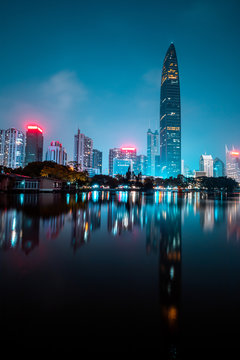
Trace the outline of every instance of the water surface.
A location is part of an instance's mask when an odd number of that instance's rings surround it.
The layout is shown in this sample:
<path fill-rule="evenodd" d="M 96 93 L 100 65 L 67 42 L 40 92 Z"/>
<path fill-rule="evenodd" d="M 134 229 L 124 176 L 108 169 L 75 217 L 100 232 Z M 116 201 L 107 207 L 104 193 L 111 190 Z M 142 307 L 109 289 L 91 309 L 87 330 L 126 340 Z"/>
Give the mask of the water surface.
<path fill-rule="evenodd" d="M 1 325 L 6 338 L 16 339 L 23 338 L 29 343 L 43 337 L 49 340 L 75 338 L 82 339 L 81 344 L 91 343 L 112 344 L 130 344 L 135 349 L 154 349 L 169 359 L 179 358 L 182 350 L 188 348 L 237 348 L 240 316 L 240 198 L 201 199 L 200 193 L 186 194 L 180 197 L 176 194 L 157 192 L 153 195 L 146 195 L 136 192 L 119 192 L 115 193 L 94 191 L 90 193 L 71 194 L 30 194 L 0 195 L 0 285 Z"/>

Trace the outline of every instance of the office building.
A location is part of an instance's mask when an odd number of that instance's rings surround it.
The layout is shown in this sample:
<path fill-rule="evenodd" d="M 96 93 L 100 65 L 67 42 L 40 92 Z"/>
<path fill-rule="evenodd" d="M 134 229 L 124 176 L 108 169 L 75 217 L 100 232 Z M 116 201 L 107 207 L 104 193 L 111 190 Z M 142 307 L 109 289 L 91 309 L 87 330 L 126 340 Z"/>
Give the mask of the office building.
<path fill-rule="evenodd" d="M 221 177 L 225 176 L 225 165 L 222 160 L 218 159 L 220 158 L 215 158 L 213 164 L 213 176 L 216 177 Z"/>
<path fill-rule="evenodd" d="M 147 134 L 147 159 L 148 163 L 147 174 L 149 176 L 156 176 L 155 171 L 155 157 L 160 154 L 159 136 L 159 132 L 157 130 L 154 132 L 151 131 L 151 129 L 148 129 Z"/>
<path fill-rule="evenodd" d="M 5 130 L 0 130 L 0 166 L 3 166 L 4 164 L 4 158 L 5 142 Z"/>
<path fill-rule="evenodd" d="M 125 176 L 129 169 L 132 173 L 133 169 L 133 162 L 131 159 L 127 159 L 115 158 L 113 160 L 113 176 L 120 175 Z"/>
<path fill-rule="evenodd" d="M 74 162 L 76 163 L 78 171 L 91 171 L 92 167 L 93 147 L 93 140 L 82 133 L 81 133 L 79 129 L 78 128 L 78 132 L 74 137 Z"/>
<path fill-rule="evenodd" d="M 177 175 L 181 174 L 181 116 L 180 93 L 179 74 L 178 65 L 175 47 L 174 47 L 173 42 L 168 49 L 165 57 L 162 70 L 161 85 L 160 108 L 160 145 L 161 167 L 161 171 L 163 178 L 173 177 L 177 177 Z"/>
<path fill-rule="evenodd" d="M 236 150 L 234 147 L 232 150 L 229 150 L 226 146 L 226 176 L 235 180 L 239 183 L 240 183 L 240 150 Z"/>
<path fill-rule="evenodd" d="M 200 156 L 199 166 L 199 170 L 205 172 L 207 177 L 213 177 L 213 159 L 211 155 L 207 155 L 205 154 Z"/>
<path fill-rule="evenodd" d="M 10 128 L 6 130 L 0 130 L 0 165 L 2 165 L 13 169 L 25 166 L 24 165 L 25 149 L 25 136 L 23 132 L 18 130 L 14 128 Z"/>
<path fill-rule="evenodd" d="M 55 162 L 58 164 L 63 165 L 67 165 L 67 154 L 61 143 L 58 141 L 52 141 L 50 145 L 48 148 L 46 155 L 46 160 Z"/>
<path fill-rule="evenodd" d="M 161 160 L 160 155 L 156 155 L 155 158 L 155 176 L 157 177 L 161 177 Z"/>
<path fill-rule="evenodd" d="M 102 174 L 102 152 L 96 149 L 93 149 L 93 159 L 92 168 L 95 169 L 96 173 L 101 174 Z"/>
<path fill-rule="evenodd" d="M 120 158 L 121 156 L 121 149 L 119 148 L 114 148 L 109 150 L 109 176 L 113 176 L 113 160 L 116 158 Z"/>
<path fill-rule="evenodd" d="M 147 156 L 145 155 L 137 155 L 137 169 L 136 174 L 140 174 L 141 173 L 144 177 L 147 173 Z"/>
<path fill-rule="evenodd" d="M 116 161 L 115 163 L 120 165 L 122 166 L 121 171 L 123 171 L 125 165 L 123 164 L 131 164 L 131 171 L 136 172 L 137 172 L 137 159 L 136 148 L 134 147 L 124 147 L 120 148 L 114 148 L 109 150 L 109 175 L 112 176 L 116 175 L 117 168 L 115 164 L 115 173 L 113 167 L 114 167 L 114 159 L 128 160 L 132 160 L 131 161 L 121 162 L 117 163 Z"/>
<path fill-rule="evenodd" d="M 37 125 L 29 125 L 27 129 L 26 136 L 26 148 L 25 161 L 25 165 L 27 165 L 32 162 L 41 162 L 43 159 L 43 130 Z"/>

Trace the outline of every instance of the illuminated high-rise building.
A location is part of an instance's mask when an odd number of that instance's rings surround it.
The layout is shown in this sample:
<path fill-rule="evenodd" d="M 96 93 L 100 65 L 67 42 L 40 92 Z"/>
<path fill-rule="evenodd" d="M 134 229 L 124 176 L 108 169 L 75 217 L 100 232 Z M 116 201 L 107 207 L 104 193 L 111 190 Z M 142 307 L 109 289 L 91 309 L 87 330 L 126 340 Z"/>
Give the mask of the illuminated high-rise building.
<path fill-rule="evenodd" d="M 43 159 L 43 130 L 37 125 L 29 125 L 27 129 L 26 136 L 26 150 L 25 161 L 25 165 L 27 165 L 32 162 L 41 162 Z"/>
<path fill-rule="evenodd" d="M 226 147 L 226 173 L 227 177 L 231 178 L 235 180 L 239 183 L 240 183 L 240 150 L 237 150 L 233 148 L 234 149 L 230 150 Z"/>
<path fill-rule="evenodd" d="M 160 105 L 160 145 L 161 167 L 161 175 L 165 178 L 172 176 L 173 177 L 177 177 L 177 175 L 181 174 L 181 114 L 180 93 L 179 72 L 176 51 L 173 43 L 172 42 L 167 51 L 164 61 L 162 71 Z"/>
<path fill-rule="evenodd" d="M 4 158 L 5 142 L 5 130 L 0 130 L 0 166 L 3 166 L 4 164 Z"/>
<path fill-rule="evenodd" d="M 81 133 L 79 129 L 78 128 L 78 132 L 74 137 L 74 160 L 77 165 L 78 170 L 85 171 L 85 170 L 90 171 L 92 168 L 93 147 L 93 140 L 82 133 Z"/>
<path fill-rule="evenodd" d="M 113 176 L 113 160 L 116 158 L 120 158 L 121 156 L 121 149 L 119 148 L 114 148 L 109 150 L 109 176 Z"/>
<path fill-rule="evenodd" d="M 46 155 L 46 160 L 55 162 L 58 164 L 63 165 L 67 165 L 67 154 L 65 149 L 59 141 L 52 141 L 49 147 L 48 148 Z"/>
<path fill-rule="evenodd" d="M 147 175 L 150 176 L 156 176 L 155 171 L 155 159 L 157 155 L 159 155 L 160 150 L 159 143 L 159 133 L 157 130 L 154 132 L 151 131 L 151 129 L 148 129 L 147 136 L 147 162 L 148 160 Z"/>
<path fill-rule="evenodd" d="M 0 130 L 0 165 L 3 165 L 7 167 L 13 168 L 24 167 L 25 145 L 25 136 L 23 132 L 18 130 L 14 128 L 10 128 L 6 130 Z"/>
<path fill-rule="evenodd" d="M 201 155 L 200 158 L 199 165 L 199 169 L 201 172 L 205 172 L 207 177 L 213 177 L 213 159 L 211 155 Z"/>
<path fill-rule="evenodd" d="M 137 172 L 137 159 L 136 148 L 134 147 L 124 147 L 120 148 L 114 148 L 109 150 L 109 174 L 110 176 L 114 176 L 121 173 L 122 175 L 125 168 L 128 170 L 129 166 L 131 171 Z M 122 161 L 119 161 L 113 159 L 118 159 Z"/>

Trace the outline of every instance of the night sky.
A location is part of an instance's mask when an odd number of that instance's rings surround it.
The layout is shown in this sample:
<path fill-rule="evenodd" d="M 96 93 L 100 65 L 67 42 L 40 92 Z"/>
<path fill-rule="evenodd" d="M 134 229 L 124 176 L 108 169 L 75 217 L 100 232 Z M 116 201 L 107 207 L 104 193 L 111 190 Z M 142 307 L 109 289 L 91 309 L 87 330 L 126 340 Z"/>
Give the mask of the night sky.
<path fill-rule="evenodd" d="M 15 127 L 25 131 L 27 123 L 37 123 L 44 128 L 44 148 L 46 149 L 52 139 L 62 141 L 68 153 L 68 158 L 72 161 L 73 151 L 73 137 L 78 127 L 85 134 L 93 138 L 94 147 L 103 151 L 103 170 L 107 173 L 109 148 L 124 145 L 136 145 L 139 154 L 146 153 L 146 133 L 149 126 L 154 130 L 159 128 L 160 77 L 164 56 L 172 40 L 175 44 L 179 66 L 182 113 L 182 157 L 192 169 L 198 169 L 199 156 L 205 152 L 221 158 L 225 161 L 225 144 L 240 146 L 239 95 L 240 73 L 239 20 L 240 0 L 163 1 L 152 0 L 90 1 L 56 0 L 12 1 L 1 1 L 0 8 L 0 124 L 1 128 Z"/>

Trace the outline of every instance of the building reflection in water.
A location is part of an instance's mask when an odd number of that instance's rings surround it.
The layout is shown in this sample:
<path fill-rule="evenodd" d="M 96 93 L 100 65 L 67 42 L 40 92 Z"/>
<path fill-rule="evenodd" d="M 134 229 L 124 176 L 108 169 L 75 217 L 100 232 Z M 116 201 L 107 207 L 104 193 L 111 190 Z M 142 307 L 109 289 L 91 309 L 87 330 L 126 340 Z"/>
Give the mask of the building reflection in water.
<path fill-rule="evenodd" d="M 159 224 L 160 232 L 159 273 L 160 302 L 161 314 L 161 338 L 164 339 L 164 348 L 163 350 L 168 359 L 176 359 L 179 355 L 179 349 L 178 349 L 180 326 L 179 322 L 180 318 L 181 278 L 181 204 L 175 195 L 176 204 L 175 201 L 163 204 Z"/>
<path fill-rule="evenodd" d="M 240 206 L 239 199 L 224 201 L 222 199 L 208 200 L 201 199 L 200 195 L 192 193 L 180 197 L 176 194 L 169 192 L 156 192 L 152 195 L 145 195 L 141 193 L 121 191 L 115 193 L 95 191 L 86 193 L 57 195 L 50 195 L 22 194 L 11 196 L 4 195 L 0 197 L 0 248 L 4 250 L 21 250 L 27 255 L 39 247 L 39 235 L 41 229 L 42 239 L 57 239 L 65 227 L 66 223 L 70 223 L 70 235 L 68 240 L 74 252 L 90 241 L 91 233 L 99 229 L 104 230 L 101 218 L 105 212 L 103 208 L 107 210 L 107 231 L 113 237 L 120 236 L 125 232 L 134 232 L 135 228 L 145 233 L 146 253 L 159 255 L 159 296 L 161 320 L 160 324 L 164 350 L 169 359 L 178 358 L 179 349 L 181 288 L 181 267 L 182 225 L 186 217 L 198 215 L 197 221 L 199 221 L 203 231 L 211 231 L 216 225 L 227 224 L 227 238 L 229 242 L 238 242 L 240 238 Z"/>
<path fill-rule="evenodd" d="M 228 204 L 227 211 L 227 216 L 228 220 L 227 225 L 227 237 L 228 241 L 234 243 L 238 243 L 240 240 L 240 205 L 238 201 L 234 201 L 231 205 L 230 207 Z"/>
<path fill-rule="evenodd" d="M 76 204 L 80 205 L 73 208 L 72 211 L 72 228 L 71 245 L 75 251 L 83 245 L 90 241 L 90 233 L 101 228 L 101 203 L 100 198 L 101 192 L 95 191 L 91 193 L 82 193 L 82 199 L 78 204 L 78 197 L 76 200 Z"/>

